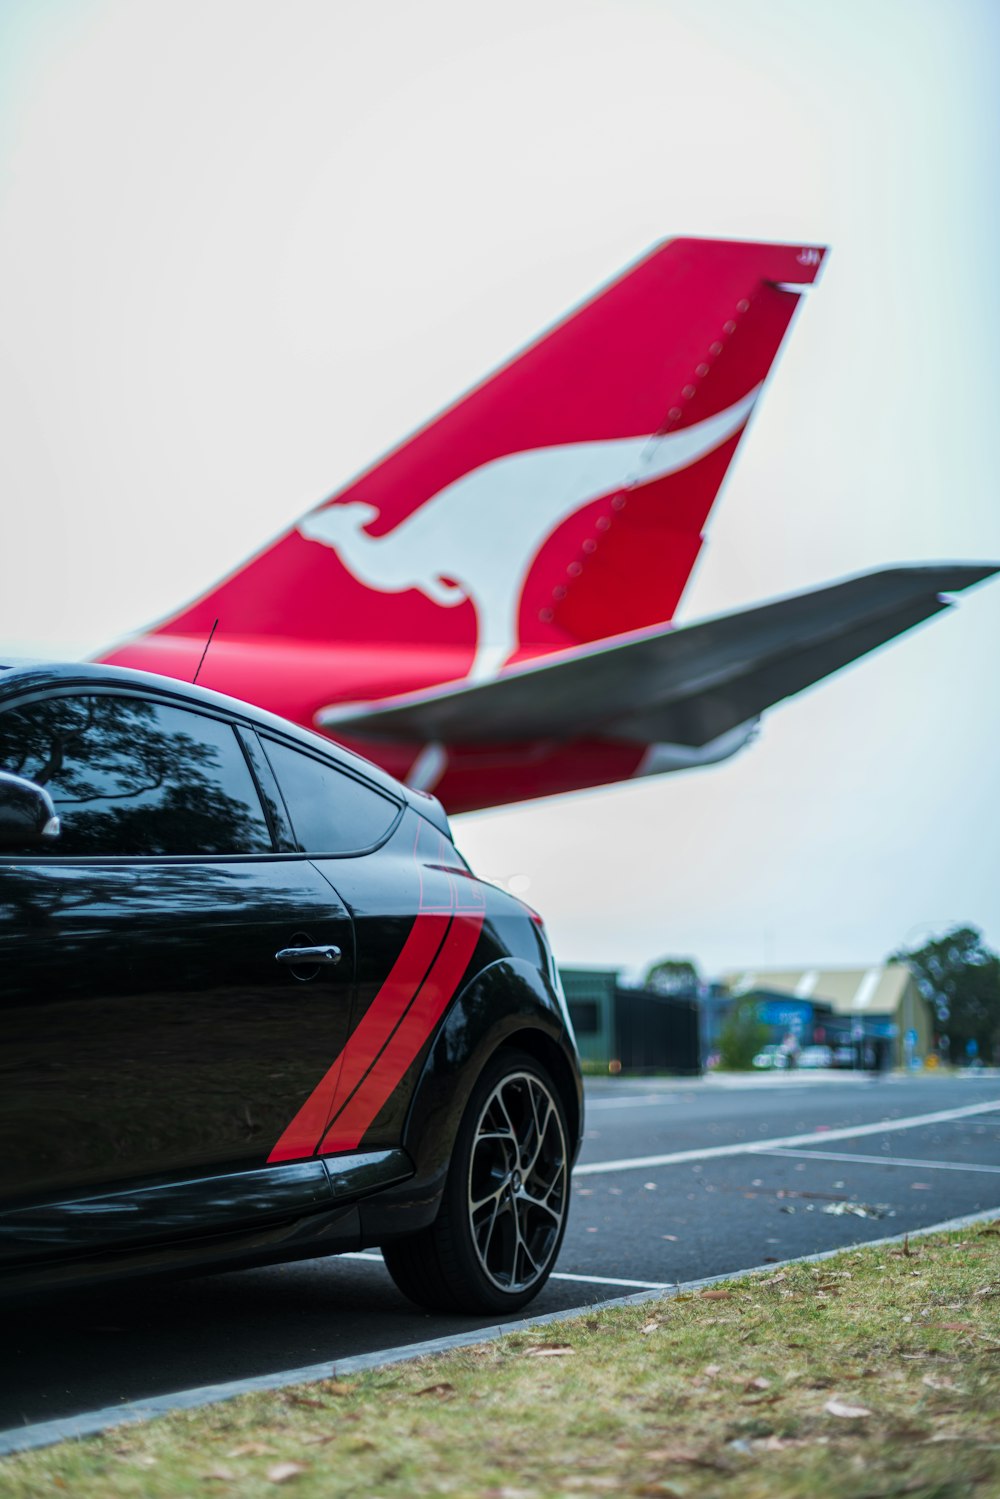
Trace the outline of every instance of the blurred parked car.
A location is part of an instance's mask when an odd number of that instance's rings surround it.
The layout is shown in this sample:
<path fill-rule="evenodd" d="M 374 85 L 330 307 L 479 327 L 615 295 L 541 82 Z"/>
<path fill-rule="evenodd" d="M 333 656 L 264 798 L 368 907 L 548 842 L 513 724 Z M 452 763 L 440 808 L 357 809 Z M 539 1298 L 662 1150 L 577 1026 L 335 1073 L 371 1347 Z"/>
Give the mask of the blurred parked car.
<path fill-rule="evenodd" d="M 802 1049 L 799 1056 L 798 1063 L 799 1067 L 812 1069 L 823 1068 L 829 1068 L 833 1066 L 834 1055 L 832 1048 L 826 1045 L 811 1045 Z"/>

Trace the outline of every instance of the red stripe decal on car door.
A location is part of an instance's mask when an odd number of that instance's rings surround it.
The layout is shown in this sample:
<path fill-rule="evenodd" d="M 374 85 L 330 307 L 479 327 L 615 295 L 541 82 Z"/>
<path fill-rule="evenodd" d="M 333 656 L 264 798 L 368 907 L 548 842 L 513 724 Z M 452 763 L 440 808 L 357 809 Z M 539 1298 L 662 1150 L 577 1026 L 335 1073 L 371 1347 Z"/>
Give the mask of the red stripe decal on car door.
<path fill-rule="evenodd" d="M 431 1033 L 456 991 L 473 955 L 484 921 L 484 911 L 456 915 L 427 977 L 372 1068 L 338 1114 L 319 1147 L 321 1154 L 355 1149 Z"/>
<path fill-rule="evenodd" d="M 447 935 L 451 919 L 450 914 L 420 914 L 414 925 L 396 963 L 346 1044 L 339 1088 L 341 1101 L 349 1098 L 381 1052 L 435 963 Z M 329 1122 L 329 1115 L 323 1121 L 324 1128 Z"/>
<path fill-rule="evenodd" d="M 333 1110 L 338 1087 L 349 1095 L 382 1048 L 436 958 L 451 918 L 435 914 L 418 916 L 394 964 L 365 1015 L 343 1049 L 279 1138 L 268 1157 L 269 1163 L 309 1156 L 316 1152 Z"/>

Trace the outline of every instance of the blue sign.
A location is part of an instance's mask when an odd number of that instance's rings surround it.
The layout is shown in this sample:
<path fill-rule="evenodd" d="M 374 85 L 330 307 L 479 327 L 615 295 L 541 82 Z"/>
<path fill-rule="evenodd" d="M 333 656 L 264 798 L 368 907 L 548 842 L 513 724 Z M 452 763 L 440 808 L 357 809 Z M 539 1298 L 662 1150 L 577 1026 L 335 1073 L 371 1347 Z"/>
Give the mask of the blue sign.
<path fill-rule="evenodd" d="M 757 1008 L 758 1018 L 766 1025 L 798 1034 L 812 1021 L 813 1007 L 809 1002 L 791 999 L 761 1001 Z"/>

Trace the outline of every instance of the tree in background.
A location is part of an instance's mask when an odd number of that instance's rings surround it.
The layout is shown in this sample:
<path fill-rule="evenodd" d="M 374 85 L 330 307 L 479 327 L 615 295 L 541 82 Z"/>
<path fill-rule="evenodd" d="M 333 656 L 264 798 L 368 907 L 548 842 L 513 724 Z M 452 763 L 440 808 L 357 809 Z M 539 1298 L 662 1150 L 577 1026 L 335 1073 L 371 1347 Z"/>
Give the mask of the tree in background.
<path fill-rule="evenodd" d="M 747 998 L 736 1003 L 721 1029 L 719 1036 L 720 1065 L 725 1069 L 744 1070 L 751 1067 L 753 1058 L 768 1042 L 770 1035 L 769 1027 L 759 1019 L 757 1001 Z"/>
<path fill-rule="evenodd" d="M 673 995 L 690 993 L 698 990 L 700 983 L 700 976 L 696 965 L 692 959 L 667 957 L 654 961 L 646 971 L 643 981 L 643 988 L 657 993 Z"/>
<path fill-rule="evenodd" d="M 972 1040 L 984 1061 L 1000 1060 L 1000 956 L 985 945 L 980 930 L 970 927 L 958 927 L 918 948 L 896 951 L 891 960 L 905 963 L 910 967 L 923 994 L 935 1007 L 938 1031 L 949 1036 L 951 1058 L 958 1061 L 969 1055 L 967 1045 Z"/>

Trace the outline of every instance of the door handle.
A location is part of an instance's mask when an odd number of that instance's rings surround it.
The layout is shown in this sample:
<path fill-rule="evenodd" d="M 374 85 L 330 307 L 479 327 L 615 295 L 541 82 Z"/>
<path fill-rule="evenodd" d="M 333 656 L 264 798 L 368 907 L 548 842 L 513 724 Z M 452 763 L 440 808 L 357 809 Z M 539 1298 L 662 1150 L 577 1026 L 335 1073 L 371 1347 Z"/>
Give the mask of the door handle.
<path fill-rule="evenodd" d="M 342 955 L 341 949 L 336 946 L 323 946 L 293 947 L 280 949 L 275 955 L 276 961 L 288 966 L 304 966 L 314 964 L 334 965 L 340 962 Z"/>

